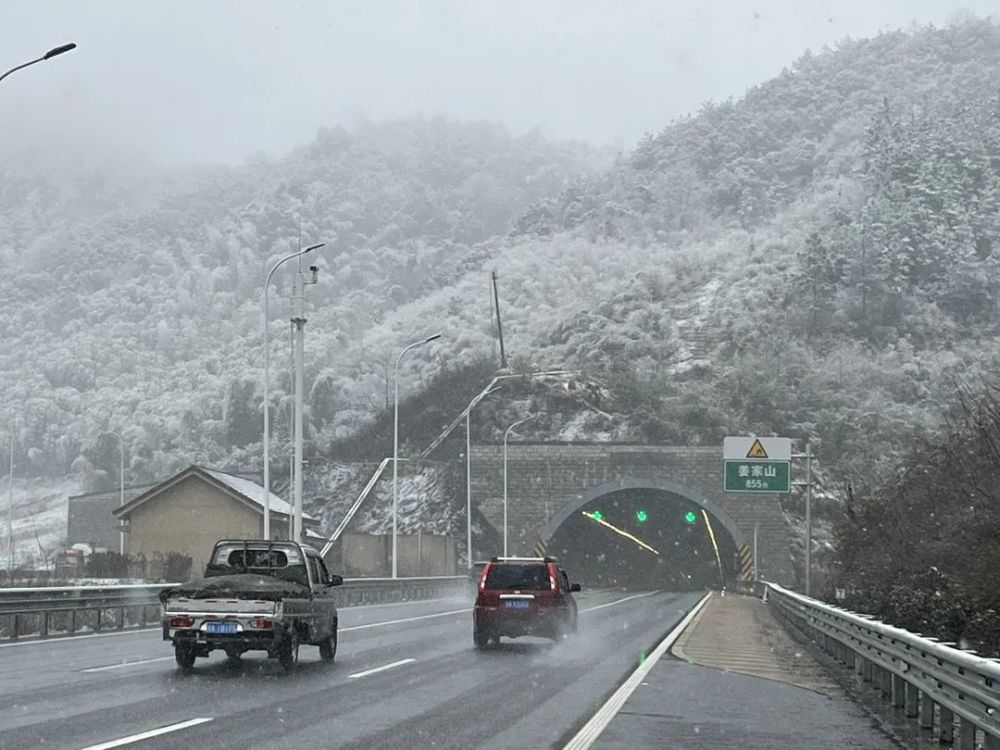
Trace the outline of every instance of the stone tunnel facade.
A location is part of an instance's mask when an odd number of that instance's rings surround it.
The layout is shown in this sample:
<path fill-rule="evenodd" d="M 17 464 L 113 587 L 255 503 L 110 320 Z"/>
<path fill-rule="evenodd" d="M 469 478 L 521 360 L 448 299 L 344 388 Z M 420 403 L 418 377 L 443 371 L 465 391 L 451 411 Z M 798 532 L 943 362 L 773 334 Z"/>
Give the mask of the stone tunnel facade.
<path fill-rule="evenodd" d="M 510 554 L 531 556 L 539 539 L 546 539 L 566 516 L 599 494 L 627 488 L 663 489 L 680 494 L 704 507 L 720 521 L 737 544 L 752 544 L 755 524 L 758 528 L 758 570 L 760 578 L 794 586 L 790 531 L 776 495 L 724 493 L 722 447 L 639 446 L 606 444 L 568 444 L 512 443 L 508 445 L 508 505 Z M 502 528 L 503 481 L 503 453 L 501 445 L 472 446 L 472 501 L 498 530 Z"/>

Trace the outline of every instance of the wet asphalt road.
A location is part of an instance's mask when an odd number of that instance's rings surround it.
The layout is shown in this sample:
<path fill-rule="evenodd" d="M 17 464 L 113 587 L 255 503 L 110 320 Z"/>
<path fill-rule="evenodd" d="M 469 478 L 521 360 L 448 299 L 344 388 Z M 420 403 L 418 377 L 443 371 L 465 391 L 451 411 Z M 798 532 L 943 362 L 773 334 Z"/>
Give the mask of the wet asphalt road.
<path fill-rule="evenodd" d="M 169 644 L 161 642 L 159 630 L 0 646 L 0 748 L 91 748 L 178 724 L 181 728 L 127 745 L 138 748 L 413 748 L 544 748 L 557 746 L 587 720 L 650 648 L 701 598 L 698 594 L 606 592 L 578 594 L 580 613 L 579 635 L 558 645 L 538 639 L 505 640 L 502 647 L 479 653 L 472 648 L 469 600 L 421 602 L 342 609 L 340 647 L 335 665 L 320 662 L 317 648 L 303 647 L 298 672 L 285 675 L 277 663 L 249 653 L 240 665 L 230 666 L 221 653 L 198 661 L 193 674 L 177 673 Z"/>

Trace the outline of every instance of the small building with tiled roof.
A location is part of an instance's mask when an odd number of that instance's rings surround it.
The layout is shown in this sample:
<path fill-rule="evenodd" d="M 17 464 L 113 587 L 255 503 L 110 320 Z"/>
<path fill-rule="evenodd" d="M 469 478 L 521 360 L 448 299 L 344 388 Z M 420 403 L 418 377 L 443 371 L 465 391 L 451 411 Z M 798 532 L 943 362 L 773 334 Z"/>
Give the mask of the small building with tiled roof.
<path fill-rule="evenodd" d="M 197 577 L 203 571 L 215 541 L 226 538 L 261 538 L 263 534 L 264 500 L 265 490 L 260 484 L 244 476 L 193 465 L 179 473 L 151 487 L 112 512 L 125 529 L 127 553 L 152 558 L 158 555 L 168 556 L 172 552 L 192 557 L 192 576 Z M 270 493 L 271 537 L 277 539 L 288 537 L 289 522 L 292 509 L 284 499 Z M 302 514 L 305 528 L 318 526 L 318 520 L 307 514 Z"/>

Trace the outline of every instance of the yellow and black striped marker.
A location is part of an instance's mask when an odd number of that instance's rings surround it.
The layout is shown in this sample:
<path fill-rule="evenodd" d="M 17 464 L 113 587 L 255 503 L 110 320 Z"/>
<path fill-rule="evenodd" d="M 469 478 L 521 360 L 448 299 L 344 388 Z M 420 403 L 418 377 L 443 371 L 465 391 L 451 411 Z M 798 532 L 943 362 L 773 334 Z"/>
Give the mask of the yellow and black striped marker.
<path fill-rule="evenodd" d="M 752 580 L 753 570 L 753 558 L 751 545 L 740 545 L 738 550 L 739 558 L 739 580 L 744 581 L 748 581 Z"/>

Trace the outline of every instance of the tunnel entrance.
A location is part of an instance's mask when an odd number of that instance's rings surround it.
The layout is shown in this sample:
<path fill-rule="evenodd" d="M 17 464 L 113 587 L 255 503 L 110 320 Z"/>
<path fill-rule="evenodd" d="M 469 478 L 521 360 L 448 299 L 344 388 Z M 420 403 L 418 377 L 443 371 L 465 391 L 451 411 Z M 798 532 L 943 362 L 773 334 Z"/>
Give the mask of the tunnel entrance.
<path fill-rule="evenodd" d="M 739 530 L 722 510 L 686 492 L 677 485 L 669 485 L 674 488 L 650 486 L 619 487 L 580 495 L 564 507 L 548 528 L 547 553 L 558 557 L 565 565 L 572 579 L 590 587 L 617 587 L 635 589 L 697 590 L 731 585 L 736 578 L 736 558 Z"/>

